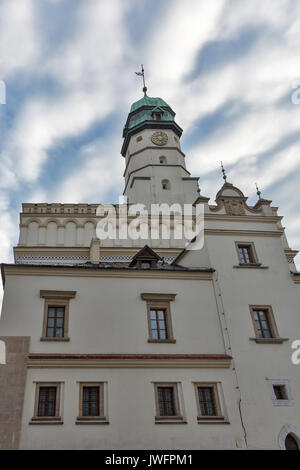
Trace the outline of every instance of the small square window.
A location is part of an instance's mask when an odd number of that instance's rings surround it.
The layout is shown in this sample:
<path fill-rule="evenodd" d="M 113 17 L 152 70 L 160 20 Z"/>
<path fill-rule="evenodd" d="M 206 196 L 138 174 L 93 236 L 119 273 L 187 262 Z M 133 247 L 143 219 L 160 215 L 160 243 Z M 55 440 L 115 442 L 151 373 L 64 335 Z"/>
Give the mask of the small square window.
<path fill-rule="evenodd" d="M 288 399 L 286 391 L 286 389 L 285 385 L 273 385 L 273 388 L 275 396 L 277 400 L 284 400 Z"/>
<path fill-rule="evenodd" d="M 169 420 L 173 422 L 177 420 L 181 421 L 184 419 L 180 410 L 178 391 L 178 383 L 155 383 L 155 393 L 156 413 L 155 420 L 156 422 Z"/>
<path fill-rule="evenodd" d="M 294 403 L 291 392 L 291 388 L 288 380 L 269 380 L 268 378 L 267 382 L 268 381 L 271 397 L 274 405 L 277 406 L 292 406 Z"/>
<path fill-rule="evenodd" d="M 224 416 L 222 415 L 219 397 L 217 383 L 196 383 L 195 386 L 196 399 L 197 403 L 198 415 L 198 420 L 223 420 Z"/>

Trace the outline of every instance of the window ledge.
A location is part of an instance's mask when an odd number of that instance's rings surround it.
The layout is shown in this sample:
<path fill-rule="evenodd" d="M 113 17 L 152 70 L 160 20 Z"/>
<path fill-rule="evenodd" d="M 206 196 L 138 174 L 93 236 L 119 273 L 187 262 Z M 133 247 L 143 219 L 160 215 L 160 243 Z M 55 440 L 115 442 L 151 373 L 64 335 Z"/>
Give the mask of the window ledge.
<path fill-rule="evenodd" d="M 68 337 L 41 337 L 40 340 L 41 341 L 58 342 L 56 341 L 62 342 L 66 342 L 70 341 L 70 338 Z"/>
<path fill-rule="evenodd" d="M 178 419 L 171 420 L 173 419 L 167 419 L 155 418 L 155 424 L 187 424 L 187 421 L 182 419 L 176 418 Z"/>
<path fill-rule="evenodd" d="M 174 339 L 168 339 L 164 340 L 156 339 L 150 339 L 152 338 L 148 339 L 148 343 L 168 343 L 175 344 L 176 342 L 176 340 Z"/>
<path fill-rule="evenodd" d="M 273 398 L 272 402 L 273 400 L 273 405 L 276 406 L 294 406 L 294 400 L 290 399 L 280 400 L 274 400 Z"/>
<path fill-rule="evenodd" d="M 254 341 L 259 344 L 281 344 L 284 342 L 289 340 L 289 338 L 282 338 L 279 337 L 275 338 L 249 338 L 249 340 Z"/>
<path fill-rule="evenodd" d="M 197 420 L 198 424 L 229 424 L 231 423 L 227 420 L 225 420 L 225 417 L 221 417 L 207 418 L 198 417 Z"/>
<path fill-rule="evenodd" d="M 244 264 L 234 265 L 233 268 L 249 268 L 266 269 L 270 268 L 268 266 L 264 266 L 258 263 L 259 264 L 254 263 L 250 264 L 251 263 L 242 263 Z"/>
<path fill-rule="evenodd" d="M 63 423 L 61 417 L 49 418 L 50 417 L 45 418 L 39 417 L 32 417 L 28 424 L 33 425 L 62 425 Z"/>
<path fill-rule="evenodd" d="M 76 425 L 106 425 L 110 424 L 108 420 L 99 418 L 91 419 L 86 419 L 80 418 L 78 417 L 75 422 Z"/>

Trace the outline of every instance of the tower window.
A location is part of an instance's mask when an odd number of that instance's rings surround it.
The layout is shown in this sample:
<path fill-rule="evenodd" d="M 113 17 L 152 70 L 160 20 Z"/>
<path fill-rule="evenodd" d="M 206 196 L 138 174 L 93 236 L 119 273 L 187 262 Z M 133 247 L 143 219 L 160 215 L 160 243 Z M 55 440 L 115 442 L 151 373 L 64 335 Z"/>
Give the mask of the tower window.
<path fill-rule="evenodd" d="M 256 336 L 259 339 L 269 339 L 278 337 L 275 321 L 271 307 L 256 307 L 254 306 L 250 308 Z"/>
<path fill-rule="evenodd" d="M 257 256 L 256 253 L 254 245 L 252 242 L 246 243 L 242 243 L 236 242 L 236 246 L 238 254 L 239 260 L 240 265 L 253 264 L 258 264 Z"/>
<path fill-rule="evenodd" d="M 159 113 L 155 113 L 155 120 L 156 120 L 160 121 L 161 119 L 161 114 Z"/>
<path fill-rule="evenodd" d="M 31 418 L 30 423 L 39 423 L 49 421 L 56 422 L 59 424 L 63 424 L 60 415 L 60 392 L 61 384 L 56 382 L 57 383 L 50 383 L 42 382 L 36 384 L 34 411 L 33 417 Z"/>
<path fill-rule="evenodd" d="M 197 415 L 198 422 L 202 420 L 207 420 L 212 419 L 219 420 L 224 419 L 224 416 L 222 415 L 217 383 L 195 383 L 196 401 L 197 401 L 198 417 Z"/>
<path fill-rule="evenodd" d="M 165 190 L 170 190 L 171 188 L 170 181 L 168 180 L 162 180 L 162 189 Z"/>
<path fill-rule="evenodd" d="M 167 160 L 165 156 L 160 156 L 159 159 L 160 164 L 166 164 L 167 162 Z"/>

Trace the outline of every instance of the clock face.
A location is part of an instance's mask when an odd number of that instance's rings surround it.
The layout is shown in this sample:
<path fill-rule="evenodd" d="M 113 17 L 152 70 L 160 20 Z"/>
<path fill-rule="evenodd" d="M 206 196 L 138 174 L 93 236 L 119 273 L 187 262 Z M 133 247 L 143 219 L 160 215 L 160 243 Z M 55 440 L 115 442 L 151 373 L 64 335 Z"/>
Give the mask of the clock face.
<path fill-rule="evenodd" d="M 151 141 L 156 145 L 160 145 L 161 146 L 166 145 L 168 141 L 168 137 L 166 133 L 161 131 L 156 131 L 158 132 L 154 132 L 151 137 Z"/>

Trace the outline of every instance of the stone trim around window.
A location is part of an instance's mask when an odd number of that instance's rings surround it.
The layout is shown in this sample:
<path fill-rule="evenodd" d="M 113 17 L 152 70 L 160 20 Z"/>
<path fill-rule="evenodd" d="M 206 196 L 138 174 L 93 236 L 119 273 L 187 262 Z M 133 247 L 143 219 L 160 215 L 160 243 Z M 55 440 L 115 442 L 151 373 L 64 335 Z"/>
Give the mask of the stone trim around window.
<path fill-rule="evenodd" d="M 258 258 L 255 247 L 254 242 L 242 241 L 235 241 L 235 243 L 239 264 L 240 267 L 261 267 L 261 263 L 259 263 Z M 239 249 L 241 245 L 249 247 L 252 260 L 252 262 L 248 263 L 244 263 L 240 256 Z"/>
<path fill-rule="evenodd" d="M 70 300 L 76 296 L 76 291 L 69 291 L 47 290 L 40 290 L 40 298 L 44 298 L 44 315 L 43 322 L 42 335 L 40 339 L 42 341 L 61 341 L 59 342 L 71 340 L 68 336 L 69 318 L 69 304 Z M 50 306 L 57 307 L 64 307 L 64 333 L 62 337 L 47 337 L 47 327 L 48 309 Z"/>
<path fill-rule="evenodd" d="M 29 424 L 63 424 L 63 422 L 60 411 L 61 395 L 62 382 L 37 382 L 36 385 L 35 395 L 34 408 L 34 412 Z M 38 416 L 39 396 L 41 387 L 55 387 L 56 389 L 55 416 Z"/>
<path fill-rule="evenodd" d="M 107 416 L 107 382 L 79 382 L 79 408 L 78 415 L 76 419 L 75 424 L 109 424 Z M 99 405 L 100 415 L 96 416 L 87 416 L 83 415 L 83 387 L 99 387 Z"/>
<path fill-rule="evenodd" d="M 217 382 L 194 382 L 195 395 L 196 399 L 197 409 L 197 420 L 199 424 L 203 424 L 208 422 L 211 423 L 216 423 L 225 422 L 225 418 L 224 413 L 222 409 L 220 397 L 221 392 L 220 388 L 221 384 Z M 199 399 L 198 390 L 201 387 L 211 387 L 213 390 L 213 397 L 216 410 L 217 414 L 213 416 L 202 415 Z"/>
<path fill-rule="evenodd" d="M 289 381 L 285 379 L 283 380 L 279 380 L 267 379 L 267 380 L 272 401 L 274 406 L 292 406 L 294 405 L 294 401 L 292 396 L 291 389 Z M 274 386 L 284 386 L 284 388 L 286 395 L 286 399 L 277 399 L 276 394 L 275 396 Z"/>
<path fill-rule="evenodd" d="M 257 343 L 264 343 L 269 344 L 280 343 L 284 340 L 280 336 L 278 332 L 274 315 L 272 308 L 270 305 L 251 305 L 249 306 L 250 310 L 251 318 L 256 338 L 255 339 Z M 271 338 L 264 338 L 260 337 L 257 328 L 254 317 L 254 311 L 256 310 L 267 310 L 267 316 L 271 332 Z"/>
<path fill-rule="evenodd" d="M 148 336 L 148 343 L 176 343 L 176 340 L 174 339 L 173 332 L 170 307 L 170 302 L 175 299 L 176 294 L 171 294 L 149 293 L 141 293 L 141 298 L 146 301 L 147 307 Z M 158 309 L 160 308 L 166 311 L 167 339 L 156 339 L 152 337 L 151 318 L 150 309 Z"/>
<path fill-rule="evenodd" d="M 182 383 L 174 382 L 153 382 L 154 387 L 155 401 L 155 408 L 156 412 L 155 417 L 155 424 L 188 424 L 183 414 L 183 407 L 182 396 L 180 401 L 178 387 Z M 174 403 L 175 407 L 176 415 L 170 416 L 164 416 L 160 415 L 159 403 L 158 398 L 158 388 L 165 387 L 169 388 L 169 387 L 173 388 Z"/>

